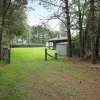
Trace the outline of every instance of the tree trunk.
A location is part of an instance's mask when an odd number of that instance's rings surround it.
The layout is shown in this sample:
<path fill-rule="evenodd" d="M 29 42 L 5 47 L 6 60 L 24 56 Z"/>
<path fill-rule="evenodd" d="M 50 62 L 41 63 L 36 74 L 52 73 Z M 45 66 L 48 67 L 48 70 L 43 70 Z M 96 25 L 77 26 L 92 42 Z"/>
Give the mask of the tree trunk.
<path fill-rule="evenodd" d="M 78 6 L 79 18 L 79 35 L 80 47 L 80 57 L 82 61 L 84 58 L 84 51 L 83 44 L 82 31 L 82 15 L 80 7 L 80 0 L 78 0 Z M 83 8 L 83 10 L 84 10 L 84 9 Z M 83 16 L 84 16 L 84 15 L 83 14 Z"/>
<path fill-rule="evenodd" d="M 96 39 L 96 57 L 100 56 L 99 55 L 99 42 L 100 38 L 99 35 Z"/>
<path fill-rule="evenodd" d="M 99 48 L 100 36 L 100 11 L 98 17 L 98 19 L 99 17 L 98 22 L 97 28 L 98 26 L 97 31 L 96 44 L 96 57 L 100 56 L 99 55 Z"/>
<path fill-rule="evenodd" d="M 94 65 L 96 62 L 96 53 L 95 40 L 95 21 L 94 8 L 94 0 L 89 0 L 90 6 L 90 28 L 91 42 L 91 60 Z"/>
<path fill-rule="evenodd" d="M 69 13 L 68 0 L 65 0 L 66 9 L 65 7 L 66 11 L 65 13 L 66 13 L 67 26 L 67 31 L 68 33 L 67 32 L 68 36 L 67 34 L 68 40 L 68 57 L 72 57 L 72 43 L 71 38 L 70 25 L 70 18 Z"/>
<path fill-rule="evenodd" d="M 2 50 L 1 52 L 2 44 L 1 46 L 2 42 L 1 44 L 2 41 L 2 34 L 0 34 L 0 61 L 1 59 Z"/>
<path fill-rule="evenodd" d="M 44 44 L 44 34 L 42 34 L 42 44 Z"/>
<path fill-rule="evenodd" d="M 7 0 L 3 0 L 2 9 L 3 7 L 2 11 L 3 13 L 1 18 L 2 18 L 1 24 L 0 35 L 0 61 L 1 59 L 1 55 L 2 51 L 1 53 L 2 45 L 2 39 L 4 26 L 6 14 L 10 6 L 11 0 L 9 0 L 8 5 L 6 7 Z"/>
<path fill-rule="evenodd" d="M 0 37 L 0 59 L 1 61 L 2 50 L 1 52 L 2 46 L 2 37 L 4 25 L 5 16 L 5 12 L 6 0 L 4 0 L 3 3 L 3 11 L 1 24 Z"/>
<path fill-rule="evenodd" d="M 87 17 L 86 26 L 84 32 L 83 38 L 83 42 L 84 54 L 84 59 L 88 58 L 87 57 L 87 48 L 89 44 L 87 41 L 88 41 L 88 31 L 89 21 Z M 89 48 L 88 47 L 88 49 L 89 49 Z"/>
<path fill-rule="evenodd" d="M 0 34 L 0 59 L 1 61 L 2 49 L 1 51 L 2 47 L 2 38 L 4 25 L 4 20 L 5 18 L 3 16 L 2 21 L 2 22 Z"/>

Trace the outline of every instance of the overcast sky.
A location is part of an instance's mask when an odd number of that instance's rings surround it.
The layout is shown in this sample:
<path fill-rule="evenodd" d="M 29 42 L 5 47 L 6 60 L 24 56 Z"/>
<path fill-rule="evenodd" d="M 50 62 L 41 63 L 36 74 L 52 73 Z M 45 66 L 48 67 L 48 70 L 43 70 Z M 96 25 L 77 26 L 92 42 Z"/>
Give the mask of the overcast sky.
<path fill-rule="evenodd" d="M 46 9 L 41 5 L 38 4 L 38 2 L 33 2 L 35 3 L 29 2 L 28 5 L 28 7 L 32 7 L 34 10 L 35 11 L 28 9 L 27 13 L 28 17 L 27 22 L 30 26 L 34 25 L 38 25 L 42 23 L 40 22 L 44 21 L 39 19 L 44 19 L 44 17 L 46 17 L 50 15 L 52 14 L 50 13 L 54 13 L 52 12 L 56 9 L 54 9 L 50 12 L 46 11 L 48 10 Z M 59 30 L 59 21 L 57 20 L 51 20 L 50 22 L 49 20 L 49 24 L 51 28 L 51 29 L 55 30 Z"/>

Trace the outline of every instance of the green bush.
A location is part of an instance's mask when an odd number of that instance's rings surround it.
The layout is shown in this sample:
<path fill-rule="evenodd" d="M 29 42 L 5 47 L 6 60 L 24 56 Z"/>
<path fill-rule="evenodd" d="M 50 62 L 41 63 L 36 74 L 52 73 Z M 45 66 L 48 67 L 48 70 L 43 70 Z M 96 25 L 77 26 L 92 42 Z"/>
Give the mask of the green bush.
<path fill-rule="evenodd" d="M 77 35 L 72 38 L 72 42 L 73 48 L 78 49 L 80 48 L 79 37 L 79 35 Z"/>
<path fill-rule="evenodd" d="M 16 47 L 21 48 L 26 47 L 24 48 L 29 47 L 45 47 L 45 45 L 43 44 L 12 44 L 12 48 L 18 48 Z"/>

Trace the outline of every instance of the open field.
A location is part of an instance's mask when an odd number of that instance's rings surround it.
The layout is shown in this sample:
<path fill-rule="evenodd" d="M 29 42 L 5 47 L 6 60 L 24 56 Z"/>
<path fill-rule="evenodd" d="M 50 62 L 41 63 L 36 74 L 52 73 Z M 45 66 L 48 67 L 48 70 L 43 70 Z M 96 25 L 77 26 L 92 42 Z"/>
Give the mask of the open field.
<path fill-rule="evenodd" d="M 11 64 L 7 65 L 8 64 L 0 64 L 0 100 L 100 100 L 100 74 L 97 74 L 95 70 L 86 67 L 87 65 L 84 67 L 80 63 L 78 66 L 75 62 L 75 64 L 68 63 L 64 60 L 61 60 L 55 61 L 51 59 L 47 60 L 49 61 L 44 61 L 44 49 L 46 48 L 14 48 L 10 51 L 12 52 L 11 57 Z M 53 55 L 55 51 L 51 50 L 49 52 Z"/>

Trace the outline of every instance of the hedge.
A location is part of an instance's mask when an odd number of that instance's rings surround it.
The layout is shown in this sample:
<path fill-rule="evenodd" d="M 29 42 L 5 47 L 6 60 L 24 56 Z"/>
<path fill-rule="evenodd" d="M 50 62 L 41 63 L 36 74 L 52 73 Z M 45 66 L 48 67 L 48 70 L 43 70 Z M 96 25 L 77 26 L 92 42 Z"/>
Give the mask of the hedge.
<path fill-rule="evenodd" d="M 13 48 L 17 48 L 17 47 L 19 48 L 26 47 L 24 48 L 29 47 L 45 47 L 45 45 L 43 44 L 12 44 L 11 47 Z"/>

